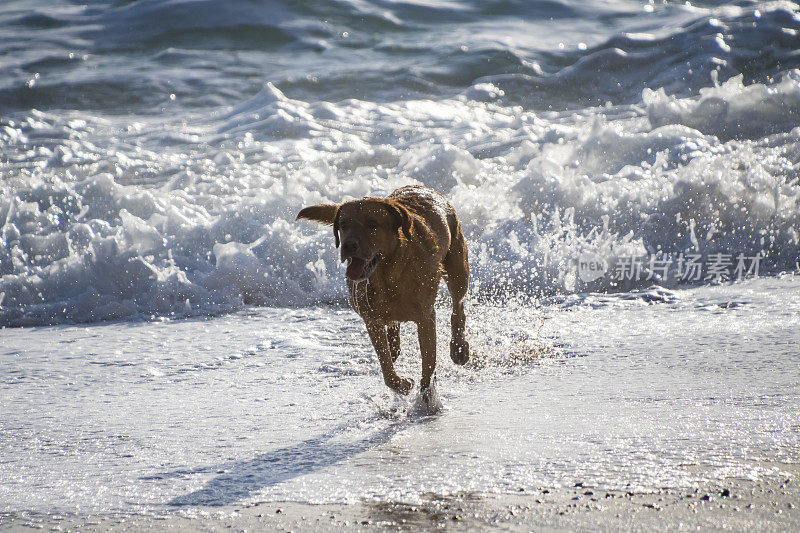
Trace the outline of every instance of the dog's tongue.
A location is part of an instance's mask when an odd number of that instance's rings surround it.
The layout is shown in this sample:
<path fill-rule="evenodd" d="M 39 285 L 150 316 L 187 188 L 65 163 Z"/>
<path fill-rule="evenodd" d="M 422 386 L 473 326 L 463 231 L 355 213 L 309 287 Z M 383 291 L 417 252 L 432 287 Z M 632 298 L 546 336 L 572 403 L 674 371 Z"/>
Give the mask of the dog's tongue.
<path fill-rule="evenodd" d="M 363 277 L 365 270 L 366 266 L 366 262 L 362 259 L 357 258 L 353 258 L 349 264 L 346 271 L 346 275 L 349 279 L 353 280 L 357 280 Z"/>

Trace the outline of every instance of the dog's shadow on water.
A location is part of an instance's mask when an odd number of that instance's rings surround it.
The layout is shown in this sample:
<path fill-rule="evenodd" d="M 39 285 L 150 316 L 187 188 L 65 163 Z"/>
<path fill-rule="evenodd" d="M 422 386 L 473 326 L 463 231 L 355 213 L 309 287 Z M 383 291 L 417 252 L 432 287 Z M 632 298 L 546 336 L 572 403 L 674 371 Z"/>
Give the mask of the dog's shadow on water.
<path fill-rule="evenodd" d="M 345 442 L 337 442 L 337 438 L 352 425 L 341 425 L 320 436 L 306 440 L 294 445 L 281 448 L 257 455 L 252 459 L 191 470 L 180 470 L 151 476 L 144 479 L 155 480 L 201 473 L 216 472 L 218 475 L 210 480 L 199 490 L 177 497 L 167 503 L 172 506 L 222 506 L 238 502 L 265 488 L 274 486 L 288 480 L 312 473 L 343 461 L 386 443 L 396 434 L 404 428 L 409 426 L 414 421 L 402 420 L 393 422 L 388 426 L 361 439 Z"/>

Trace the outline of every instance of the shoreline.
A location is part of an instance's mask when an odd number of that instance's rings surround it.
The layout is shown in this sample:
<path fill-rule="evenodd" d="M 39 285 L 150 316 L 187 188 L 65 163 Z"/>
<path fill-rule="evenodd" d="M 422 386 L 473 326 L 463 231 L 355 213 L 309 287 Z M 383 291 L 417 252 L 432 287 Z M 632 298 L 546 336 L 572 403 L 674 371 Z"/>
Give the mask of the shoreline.
<path fill-rule="evenodd" d="M 781 531 L 800 530 L 800 483 L 800 464 L 781 464 L 782 475 L 756 481 L 733 479 L 688 489 L 663 488 L 652 492 L 593 489 L 589 480 L 571 487 L 525 488 L 514 494 L 461 493 L 447 496 L 428 495 L 420 505 L 388 500 L 364 501 L 352 504 L 309 504 L 293 502 L 258 502 L 194 510 L 178 510 L 155 515 L 117 514 L 69 515 L 0 514 L 0 530 L 11 532 L 42 530 L 119 531 L 167 530 L 174 531 L 256 531 L 265 529 L 287 531 L 318 531 L 347 528 L 354 531 L 442 529 L 462 531 L 475 530 L 536 530 L 555 531 L 724 529 L 740 531 Z"/>

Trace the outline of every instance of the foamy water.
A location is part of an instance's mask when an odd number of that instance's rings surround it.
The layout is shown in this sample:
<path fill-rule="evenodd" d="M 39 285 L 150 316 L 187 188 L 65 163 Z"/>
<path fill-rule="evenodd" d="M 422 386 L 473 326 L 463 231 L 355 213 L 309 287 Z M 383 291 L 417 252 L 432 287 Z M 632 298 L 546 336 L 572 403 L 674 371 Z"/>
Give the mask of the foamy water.
<path fill-rule="evenodd" d="M 648 489 L 779 473 L 780 463 L 797 462 L 797 322 L 800 195 L 800 11 L 794 2 L 485 2 L 221 2 L 152 0 L 147 2 L 74 4 L 36 1 L 0 5 L 0 327 L 0 511 L 15 513 L 165 511 L 259 499 L 328 502 L 374 498 L 412 500 L 425 493 L 497 492 L 581 482 Z M 346 290 L 330 230 L 293 219 L 302 206 L 382 194 L 412 183 L 435 187 L 455 205 L 469 243 L 472 281 L 468 322 L 476 362 L 464 369 L 440 361 L 441 415 L 423 417 L 413 398 L 399 399 L 386 392 L 359 319 L 342 305 Z M 417 379 L 419 361 L 413 328 L 407 327 L 401 372 Z M 639 269 L 617 277 L 615 267 L 635 258 Z M 696 277 L 684 275 L 688 257 L 703 267 Z M 440 353 L 446 353 L 446 323 L 440 323 Z"/>
<path fill-rule="evenodd" d="M 415 398 L 399 398 L 386 390 L 362 324 L 350 311 L 327 308 L 291 309 L 263 308 L 216 319 L 5 330 L 2 356 L 5 361 L 0 433 L 4 464 L 0 494 L 3 511 L 35 517 L 41 512 L 156 512 L 191 510 L 256 501 L 347 502 L 374 499 L 410 502 L 459 492 L 498 493 L 583 483 L 592 487 L 646 491 L 735 478 L 756 479 L 781 474 L 780 463 L 797 463 L 798 438 L 798 280 L 786 278 L 680 292 L 672 303 L 650 304 L 640 299 L 588 297 L 587 301 L 534 310 L 527 306 L 472 307 L 468 312 L 475 362 L 461 368 L 441 357 L 437 384 L 444 408 L 437 416 L 424 416 L 414 409 Z M 404 348 L 398 372 L 418 379 L 420 361 L 412 327 L 402 329 Z M 448 339 L 439 336 L 439 349 L 444 353 Z"/>
<path fill-rule="evenodd" d="M 635 3 L 604 4 L 616 33 L 585 36 L 588 6 L 562 6 L 561 41 L 553 50 L 549 7 L 524 13 L 518 23 L 500 2 L 495 16 L 482 15 L 478 5 L 426 7 L 398 4 L 410 21 L 383 5 L 378 16 L 407 29 L 347 31 L 357 20 L 321 23 L 338 38 L 316 53 L 345 64 L 348 53 L 387 56 L 406 31 L 429 36 L 417 53 L 399 47 L 400 71 L 413 76 L 417 68 L 403 63 L 419 53 L 435 63 L 423 78 L 442 79 L 440 87 L 414 92 L 386 71 L 383 89 L 367 99 L 356 73 L 347 100 L 319 58 L 307 64 L 316 93 L 276 66 L 262 74 L 253 61 L 291 57 L 301 45 L 250 43 L 252 52 L 237 51 L 248 34 L 234 35 L 227 29 L 251 20 L 255 7 L 229 3 L 200 17 L 201 26 L 216 24 L 221 51 L 206 50 L 206 40 L 190 41 L 177 19 L 162 18 L 193 3 L 153 2 L 122 7 L 64 8 L 50 27 L 36 15 L 7 8 L 6 36 L 34 24 L 38 35 L 59 35 L 63 48 L 88 50 L 88 55 L 35 45 L 26 64 L 21 57 L 4 60 L 9 73 L 0 138 L 3 177 L 0 204 L 0 323 L 12 326 L 156 316 L 189 316 L 241 309 L 244 304 L 299 305 L 343 299 L 344 290 L 330 234 L 310 224 L 293 222 L 302 205 L 386 193 L 404 184 L 423 183 L 448 195 L 459 213 L 470 243 L 475 294 L 520 293 L 531 295 L 629 289 L 651 283 L 618 283 L 609 277 L 583 284 L 575 272 L 578 255 L 587 250 L 613 265 L 622 257 L 657 253 L 762 254 L 761 274 L 795 269 L 798 255 L 798 114 L 800 110 L 800 75 L 788 67 L 799 27 L 794 3 L 712 7 L 660 5 L 629 21 Z M 120 108 L 109 86 L 127 67 L 146 72 L 139 84 L 161 75 L 176 88 L 154 94 L 136 84 L 124 89 L 132 102 Z M 264 34 L 318 31 L 306 16 L 284 10 L 277 29 L 265 26 Z M 249 97 L 217 88 L 207 94 L 194 87 L 200 68 L 220 67 L 206 82 L 248 88 Z M 671 75 L 686 80 L 683 86 L 664 83 L 652 64 L 696 54 Z M 442 9 L 441 35 L 433 36 L 417 11 Z M 484 30 L 468 37 L 443 15 L 454 11 Z M 753 55 L 768 55 L 758 74 L 748 67 L 746 80 L 731 69 Z M 460 70 L 448 55 L 452 50 L 487 67 Z M 550 29 L 539 38 L 521 37 L 519 24 Z M 125 46 L 115 40 L 120 26 L 135 40 Z M 387 65 L 377 58 L 364 66 L 364 75 Z M 501 49 L 520 64 L 497 65 Z M 96 90 L 85 90 L 72 76 L 82 74 Z M 235 57 L 244 62 L 237 77 L 228 72 Z"/>

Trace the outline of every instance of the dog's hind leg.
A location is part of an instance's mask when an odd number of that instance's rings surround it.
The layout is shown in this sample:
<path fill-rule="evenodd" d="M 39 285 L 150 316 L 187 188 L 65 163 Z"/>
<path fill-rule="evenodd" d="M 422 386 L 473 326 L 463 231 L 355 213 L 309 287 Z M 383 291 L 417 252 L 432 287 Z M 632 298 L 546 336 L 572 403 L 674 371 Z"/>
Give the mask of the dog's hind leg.
<path fill-rule="evenodd" d="M 469 345 L 465 336 L 465 325 L 466 319 L 464 309 L 464 302 L 469 284 L 469 277 L 468 254 L 466 243 L 459 223 L 455 216 L 451 214 L 450 223 L 452 239 L 448 252 L 444 258 L 442 264 L 448 289 L 451 295 L 453 307 L 451 318 L 451 330 L 450 355 L 452 360 L 459 365 L 465 364 L 469 358 Z"/>
<path fill-rule="evenodd" d="M 401 352 L 400 333 L 400 325 L 396 322 L 392 322 L 387 327 L 387 334 L 390 353 L 393 362 L 396 362 Z"/>

